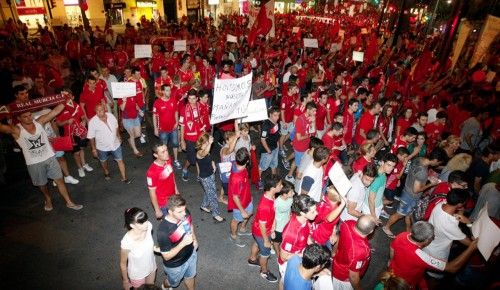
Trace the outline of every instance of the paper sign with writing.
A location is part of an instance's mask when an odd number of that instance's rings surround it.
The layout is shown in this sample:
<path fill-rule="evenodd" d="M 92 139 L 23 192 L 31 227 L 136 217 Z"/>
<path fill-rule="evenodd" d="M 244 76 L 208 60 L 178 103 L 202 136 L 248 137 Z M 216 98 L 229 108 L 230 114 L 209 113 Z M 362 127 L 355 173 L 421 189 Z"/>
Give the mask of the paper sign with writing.
<path fill-rule="evenodd" d="M 364 58 L 364 52 L 358 51 L 353 51 L 353 53 L 352 57 L 353 61 L 363 62 Z"/>
<path fill-rule="evenodd" d="M 317 48 L 318 48 L 318 40 L 316 39 L 305 38 L 303 39 L 304 43 L 304 47 Z"/>
<path fill-rule="evenodd" d="M 300 28 L 298 27 L 293 27 L 292 29 L 292 33 L 298 33 Z"/>
<path fill-rule="evenodd" d="M 350 181 L 347 177 L 342 168 L 339 162 L 335 162 L 331 169 L 329 170 L 328 175 L 329 177 L 339 194 L 345 197 L 346 195 L 352 187 L 352 185 Z"/>
<path fill-rule="evenodd" d="M 247 108 L 250 98 L 252 86 L 252 73 L 251 73 L 240 78 L 230 79 L 215 79 L 214 88 L 214 96 L 210 124 L 216 124 L 228 120 L 239 118 L 246 117 Z"/>
<path fill-rule="evenodd" d="M 126 97 L 131 97 L 136 95 L 136 84 L 133 82 L 111 82 L 111 87 L 113 98 L 118 99 L 120 99 Z"/>
<path fill-rule="evenodd" d="M 186 51 L 187 49 L 187 45 L 186 40 L 174 40 L 174 51 Z"/>
<path fill-rule="evenodd" d="M 498 226 L 492 221 L 488 214 L 488 205 L 487 202 L 479 214 L 478 217 L 472 226 L 471 231 L 475 238 L 479 238 L 478 245 L 478 249 L 485 259 L 485 260 L 489 260 L 490 256 L 493 251 L 498 245 L 500 241 L 500 230 Z"/>
<path fill-rule="evenodd" d="M 134 45 L 134 58 L 151 58 L 152 56 L 152 47 L 149 43 L 148 45 Z"/>
<path fill-rule="evenodd" d="M 246 113 L 246 117 L 242 118 L 242 123 L 247 123 L 259 121 L 268 119 L 268 116 L 266 103 L 265 99 L 256 99 L 258 100 L 253 100 L 248 103 L 248 107 Z"/>
<path fill-rule="evenodd" d="M 236 36 L 229 34 L 227 36 L 227 42 L 230 42 L 237 43 L 238 41 Z"/>

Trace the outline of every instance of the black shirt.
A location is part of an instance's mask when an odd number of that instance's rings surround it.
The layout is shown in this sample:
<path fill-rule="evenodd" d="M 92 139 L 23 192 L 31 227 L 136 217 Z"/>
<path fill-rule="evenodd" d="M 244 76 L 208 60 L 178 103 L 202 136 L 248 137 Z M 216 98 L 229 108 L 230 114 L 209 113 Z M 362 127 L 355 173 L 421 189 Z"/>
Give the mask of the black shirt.
<path fill-rule="evenodd" d="M 174 248 L 181 242 L 184 237 L 186 233 L 183 225 L 181 221 L 177 224 L 169 222 L 165 217 L 160 223 L 158 228 L 157 239 L 161 252 L 167 252 Z M 178 254 L 171 259 L 167 261 L 163 260 L 164 266 L 170 268 L 174 268 L 180 266 L 186 262 L 191 256 L 193 252 L 194 248 L 193 244 L 191 243 L 180 250 Z M 192 229 L 192 218 L 189 212 L 186 209 L 186 219 Z"/>
<path fill-rule="evenodd" d="M 272 123 L 269 119 L 264 121 L 263 122 L 261 132 L 261 138 L 264 138 L 270 150 L 272 151 L 278 147 L 278 143 L 280 136 L 280 124 L 278 123 L 276 124 Z M 260 148 L 260 153 L 267 153 L 265 148 L 261 145 Z"/>

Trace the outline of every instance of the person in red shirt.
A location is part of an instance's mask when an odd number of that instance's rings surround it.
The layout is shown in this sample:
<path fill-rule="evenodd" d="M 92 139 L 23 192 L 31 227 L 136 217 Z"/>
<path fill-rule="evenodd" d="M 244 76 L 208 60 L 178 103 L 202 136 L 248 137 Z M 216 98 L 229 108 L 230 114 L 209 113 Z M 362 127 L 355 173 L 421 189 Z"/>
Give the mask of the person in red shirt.
<path fill-rule="evenodd" d="M 353 98 L 348 101 L 348 106 L 346 110 L 344 110 L 343 120 L 344 134 L 344 139 L 347 145 L 348 144 L 352 144 L 354 131 L 354 126 L 355 122 L 354 117 L 354 113 L 358 111 L 359 103 L 357 99 Z"/>
<path fill-rule="evenodd" d="M 334 289 L 361 289 L 360 281 L 368 266 L 371 256 L 371 250 L 368 236 L 375 230 L 376 223 L 373 217 L 369 215 L 362 215 L 357 221 L 349 220 L 341 224 L 337 252 L 333 259 L 332 268 L 332 273 Z"/>
<path fill-rule="evenodd" d="M 268 175 L 264 180 L 264 192 L 258 205 L 252 227 L 252 233 L 254 240 L 251 247 L 250 255 L 248 259 L 248 264 L 252 266 L 260 266 L 260 272 L 261 276 L 270 282 L 275 282 L 277 279 L 274 274 L 269 271 L 268 266 L 268 259 L 271 253 L 271 238 L 274 238 L 274 233 L 273 228 L 275 216 L 275 210 L 274 206 L 275 194 L 279 192 L 283 186 L 278 176 L 274 175 Z"/>
<path fill-rule="evenodd" d="M 407 148 L 410 143 L 414 142 L 418 133 L 416 129 L 412 127 L 408 127 L 405 131 L 403 135 L 398 135 L 397 140 L 396 138 L 395 142 L 391 148 L 391 153 L 395 154 L 398 148 L 403 147 Z"/>
<path fill-rule="evenodd" d="M 176 194 L 180 194 L 177 188 L 171 159 L 169 155 L 167 146 L 163 144 L 157 144 L 152 147 L 153 155 L 156 159 L 147 171 L 146 175 L 150 198 L 154 209 L 156 218 L 160 219 L 164 215 L 168 214 L 167 202 L 170 196 Z"/>
<path fill-rule="evenodd" d="M 134 97 L 125 97 L 118 100 L 118 105 L 122 113 L 122 120 L 123 126 L 129 135 L 129 143 L 136 157 L 142 157 L 143 153 L 138 150 L 135 143 L 135 139 L 141 137 L 141 127 L 140 123 L 139 114 L 140 109 L 139 105 Z"/>
<path fill-rule="evenodd" d="M 358 145 L 362 145 L 367 138 L 367 134 L 369 130 L 373 129 L 375 126 L 375 122 L 376 116 L 380 113 L 382 108 L 378 100 L 368 107 L 366 112 L 361 116 L 359 123 L 356 127 L 356 132 L 354 140 Z"/>
<path fill-rule="evenodd" d="M 378 129 L 381 138 L 384 143 L 384 146 L 389 146 L 393 139 L 394 123 L 393 109 L 394 108 L 389 105 L 385 105 L 382 110 L 381 114 L 379 114 L 379 117 L 376 126 Z"/>
<path fill-rule="evenodd" d="M 396 123 L 396 130 L 395 134 L 396 138 L 399 138 L 406 130 L 406 129 L 410 127 L 412 123 L 412 116 L 413 112 L 411 108 L 406 108 L 402 117 L 399 118 Z"/>
<path fill-rule="evenodd" d="M 312 224 L 312 237 L 316 243 L 324 246 L 326 245 L 330 250 L 337 240 L 337 238 L 334 229 L 340 219 L 340 215 L 346 204 L 346 199 L 337 192 L 333 186 L 327 188 L 327 194 L 323 196 L 321 200 L 317 205 L 317 210 L 318 214 Z"/>
<path fill-rule="evenodd" d="M 191 89 L 188 93 L 188 102 L 186 106 L 179 111 L 180 139 L 180 143 L 181 149 L 186 151 L 187 158 L 183 167 L 182 177 L 183 181 L 188 181 L 188 169 L 190 165 L 196 166 L 196 151 L 195 147 L 196 143 L 202 132 L 203 124 L 201 117 L 201 107 L 197 100 L 197 92 Z"/>
<path fill-rule="evenodd" d="M 160 74 L 159 77 L 156 78 L 154 84 L 155 92 L 159 92 L 163 90 L 160 88 L 164 85 L 171 87 L 172 85 L 172 80 L 168 74 L 167 68 L 163 66 L 160 70 Z"/>
<path fill-rule="evenodd" d="M 290 82 L 288 85 L 288 89 L 283 95 L 281 99 L 281 104 L 280 108 L 281 112 L 280 124 L 281 128 L 281 136 L 279 141 L 279 145 L 281 150 L 281 154 L 286 157 L 286 152 L 284 144 L 288 138 L 293 128 L 294 109 L 298 98 L 299 90 L 294 82 Z"/>
<path fill-rule="evenodd" d="M 210 121 L 211 107 L 209 101 L 209 91 L 199 90 L 198 95 L 199 96 L 200 114 L 202 120 L 203 128 L 202 126 L 202 131 L 207 132 L 211 132 L 212 127 L 211 126 Z"/>
<path fill-rule="evenodd" d="M 172 147 L 174 159 L 173 164 L 178 169 L 183 168 L 178 160 L 178 149 L 179 145 L 178 128 L 178 123 L 179 119 L 178 112 L 177 101 L 171 97 L 171 88 L 167 85 L 162 85 L 159 94 L 160 97 L 156 99 L 153 105 L 153 117 L 154 133 L 158 138 L 159 136 L 161 143 Z"/>
<path fill-rule="evenodd" d="M 247 149 L 243 147 L 238 150 L 235 155 L 235 162 L 232 164 L 231 173 L 229 177 L 228 190 L 228 211 L 233 211 L 233 217 L 230 224 L 230 240 L 234 242 L 239 247 L 244 247 L 245 243 L 238 237 L 241 235 L 250 235 L 246 228 L 249 220 L 253 213 L 253 204 L 250 189 L 250 181 L 246 167 L 250 159 L 250 154 Z"/>
<path fill-rule="evenodd" d="M 427 144 L 429 153 L 442 139 L 442 135 L 445 130 L 446 123 L 447 119 L 447 115 L 445 111 L 441 111 L 436 114 L 436 119 L 434 122 L 427 124 L 427 125 L 424 130 L 427 135 L 427 140 L 428 140 Z"/>
<path fill-rule="evenodd" d="M 478 239 L 472 241 L 465 251 L 453 260 L 448 262 L 435 258 L 421 250 L 431 243 L 434 238 L 434 228 L 432 224 L 423 221 L 419 221 L 412 225 L 411 232 L 403 232 L 396 236 L 390 247 L 390 254 L 389 271 L 391 271 L 397 276 L 405 280 L 411 288 L 415 288 L 424 278 L 424 275 L 427 270 L 444 271 L 452 273 L 456 272 L 466 263 L 477 248 Z"/>
<path fill-rule="evenodd" d="M 158 78 L 161 72 L 161 68 L 165 67 L 167 65 L 166 56 L 166 52 L 162 52 L 161 53 L 160 48 L 157 44 L 153 46 L 153 51 L 151 61 L 151 72 L 155 78 L 156 79 Z"/>
<path fill-rule="evenodd" d="M 75 32 L 71 36 L 70 40 L 67 41 L 65 45 L 65 50 L 71 65 L 71 70 L 76 73 L 81 73 L 80 61 L 81 55 L 81 49 L 82 49 L 80 41 L 78 40 L 78 36 Z"/>
<path fill-rule="evenodd" d="M 301 254 L 307 245 L 307 244 L 312 243 L 311 233 L 312 229 L 311 222 L 315 219 L 318 214 L 315 201 L 310 196 L 301 194 L 293 197 L 293 201 L 291 209 L 292 214 L 290 220 L 284 228 L 282 234 L 282 241 L 279 252 L 278 261 L 279 271 L 281 276 L 280 283 L 280 287 L 282 285 L 286 270 L 287 262 L 292 256 Z"/>
<path fill-rule="evenodd" d="M 341 151 L 345 150 L 346 146 L 343 136 L 343 127 L 342 123 L 334 122 L 330 131 L 325 134 L 322 139 L 325 147 L 331 150 L 331 156 L 337 161 L 339 160 Z"/>
<path fill-rule="evenodd" d="M 97 84 L 97 80 L 94 76 L 90 75 L 87 79 L 80 96 L 80 105 L 84 111 L 86 116 L 87 120 L 89 120 L 96 115 L 95 110 L 96 105 L 101 104 L 105 106 L 107 102 L 107 98 L 104 94 L 104 92 Z"/>
<path fill-rule="evenodd" d="M 182 87 L 191 88 L 195 81 L 194 75 L 191 69 L 191 65 L 190 58 L 187 54 L 182 58 L 181 62 L 181 66 L 180 69 L 175 73 L 180 76 L 181 86 Z"/>
<path fill-rule="evenodd" d="M 209 92 L 211 92 L 214 86 L 215 77 L 216 73 L 215 72 L 215 68 L 211 65 L 210 64 L 208 59 L 204 58 L 202 62 L 202 64 L 199 68 L 201 82 L 200 84 L 203 89 Z"/>
<path fill-rule="evenodd" d="M 317 105 L 316 120 L 315 119 L 316 125 L 316 131 L 317 131 L 316 135 L 320 140 L 323 136 L 328 130 L 331 124 L 327 101 L 328 101 L 328 95 L 326 92 L 322 92 L 318 101 L 316 104 Z"/>
<path fill-rule="evenodd" d="M 121 44 L 117 44 L 116 48 L 113 54 L 114 54 L 114 58 L 115 68 L 114 74 L 120 75 L 124 73 L 123 72 L 129 61 L 129 56 L 125 50 L 123 49 L 123 45 Z"/>

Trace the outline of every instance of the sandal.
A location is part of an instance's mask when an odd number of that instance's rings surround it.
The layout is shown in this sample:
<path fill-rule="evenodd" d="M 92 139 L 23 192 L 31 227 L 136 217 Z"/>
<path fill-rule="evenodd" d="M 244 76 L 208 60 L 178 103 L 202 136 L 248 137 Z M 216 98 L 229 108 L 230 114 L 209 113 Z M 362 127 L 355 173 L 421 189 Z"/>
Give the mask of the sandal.
<path fill-rule="evenodd" d="M 203 207 L 200 207 L 200 210 L 206 213 L 211 213 L 211 210 L 208 209 Z"/>
<path fill-rule="evenodd" d="M 213 218 L 216 224 L 217 223 L 221 223 L 225 221 L 226 221 L 226 219 L 220 216 L 214 216 Z"/>
<path fill-rule="evenodd" d="M 218 201 L 222 203 L 227 205 L 228 203 L 227 199 L 223 198 L 219 198 Z"/>
<path fill-rule="evenodd" d="M 393 239 L 395 238 L 395 236 L 390 229 L 385 228 L 387 227 L 382 227 L 383 232 L 390 238 Z"/>
<path fill-rule="evenodd" d="M 136 158 L 140 158 L 144 156 L 145 155 L 141 152 L 139 150 L 136 154 L 135 152 L 134 154 Z"/>
<path fill-rule="evenodd" d="M 130 179 L 126 179 L 122 180 L 121 181 L 126 184 L 131 184 L 133 180 L 131 177 Z"/>
<path fill-rule="evenodd" d="M 44 210 L 48 212 L 53 210 L 53 206 L 52 205 L 48 206 L 46 202 L 44 205 Z"/>
<path fill-rule="evenodd" d="M 108 174 L 104 174 L 106 182 L 107 180 L 108 182 L 111 178 L 111 177 L 109 173 Z"/>

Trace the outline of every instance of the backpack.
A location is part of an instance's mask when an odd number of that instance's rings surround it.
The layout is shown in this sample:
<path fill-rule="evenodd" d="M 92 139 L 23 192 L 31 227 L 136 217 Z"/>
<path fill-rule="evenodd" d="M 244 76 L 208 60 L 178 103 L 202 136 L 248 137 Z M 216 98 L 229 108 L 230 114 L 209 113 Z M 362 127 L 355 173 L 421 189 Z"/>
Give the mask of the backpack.
<path fill-rule="evenodd" d="M 432 211 L 438 202 L 443 201 L 441 200 L 446 199 L 446 194 L 426 194 L 418 201 L 415 207 L 413 214 L 415 221 L 419 221 L 423 220 L 424 221 L 428 220 Z"/>

